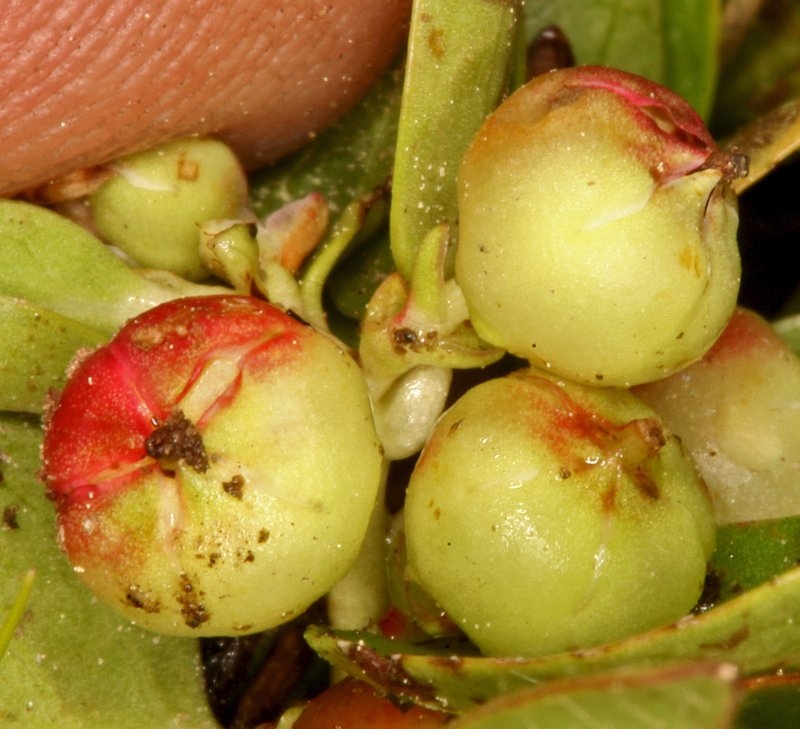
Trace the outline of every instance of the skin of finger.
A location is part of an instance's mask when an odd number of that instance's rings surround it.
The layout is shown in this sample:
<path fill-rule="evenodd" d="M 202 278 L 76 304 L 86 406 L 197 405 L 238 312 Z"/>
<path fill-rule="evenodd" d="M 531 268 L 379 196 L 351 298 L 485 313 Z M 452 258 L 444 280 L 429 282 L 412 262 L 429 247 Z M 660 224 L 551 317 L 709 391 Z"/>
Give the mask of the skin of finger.
<path fill-rule="evenodd" d="M 63 174 L 191 133 L 216 133 L 232 145 L 248 167 L 264 164 L 297 148 L 349 108 L 399 52 L 407 33 L 411 0 L 169 0 L 36 0 L 9 0 L 0 20 L 0 194 L 6 195 L 44 183 Z"/>

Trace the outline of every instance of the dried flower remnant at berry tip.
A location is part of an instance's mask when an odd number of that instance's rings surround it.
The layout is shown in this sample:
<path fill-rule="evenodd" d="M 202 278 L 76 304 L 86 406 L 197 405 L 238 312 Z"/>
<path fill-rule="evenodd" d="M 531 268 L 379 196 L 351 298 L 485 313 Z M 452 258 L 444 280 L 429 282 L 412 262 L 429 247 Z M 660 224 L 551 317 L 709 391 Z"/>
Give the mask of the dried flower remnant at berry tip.
<path fill-rule="evenodd" d="M 174 470 L 175 463 L 180 460 L 185 461 L 191 468 L 200 473 L 205 473 L 209 466 L 208 457 L 202 442 L 202 437 L 199 431 L 185 416 L 181 411 L 177 410 L 162 424 L 157 426 L 155 430 L 146 438 L 145 447 L 147 454 L 155 459 L 167 470 Z"/>

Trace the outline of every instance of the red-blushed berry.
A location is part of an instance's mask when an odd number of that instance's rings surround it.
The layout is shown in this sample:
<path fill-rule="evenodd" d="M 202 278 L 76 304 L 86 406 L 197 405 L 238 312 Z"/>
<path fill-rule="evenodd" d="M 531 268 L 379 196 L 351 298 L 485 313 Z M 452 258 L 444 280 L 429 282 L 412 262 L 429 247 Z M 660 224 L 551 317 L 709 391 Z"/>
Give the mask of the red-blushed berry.
<path fill-rule="evenodd" d="M 60 542 L 78 574 L 99 597 L 136 622 L 157 632 L 185 635 L 234 635 L 262 630 L 291 619 L 323 595 L 346 573 L 358 553 L 379 488 L 382 456 L 361 371 L 344 346 L 271 305 L 251 297 L 223 295 L 173 300 L 147 311 L 124 326 L 110 343 L 76 361 L 65 387 L 47 415 L 42 455 L 42 476 L 57 511 Z"/>

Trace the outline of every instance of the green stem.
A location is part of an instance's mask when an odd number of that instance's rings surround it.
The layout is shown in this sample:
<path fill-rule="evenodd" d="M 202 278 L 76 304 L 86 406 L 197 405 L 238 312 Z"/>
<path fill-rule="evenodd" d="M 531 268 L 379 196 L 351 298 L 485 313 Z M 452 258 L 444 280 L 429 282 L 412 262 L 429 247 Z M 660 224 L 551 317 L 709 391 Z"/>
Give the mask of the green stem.
<path fill-rule="evenodd" d="M 516 35 L 516 24 L 520 8 L 518 0 L 416 0 L 412 15 L 407 64 L 396 149 L 390 224 L 392 253 L 398 269 L 407 279 L 411 274 L 417 249 L 427 232 L 440 223 L 449 223 L 453 231 L 457 216 L 456 181 L 461 158 L 488 113 L 493 110 L 507 89 Z"/>
<path fill-rule="evenodd" d="M 379 195 L 369 194 L 355 200 L 348 205 L 333 225 L 330 235 L 314 254 L 311 261 L 300 278 L 303 315 L 310 323 L 320 329 L 327 330 L 327 317 L 324 306 L 323 293 L 324 286 L 334 267 L 355 244 L 358 234 L 370 234 L 384 217 L 385 204 Z"/>

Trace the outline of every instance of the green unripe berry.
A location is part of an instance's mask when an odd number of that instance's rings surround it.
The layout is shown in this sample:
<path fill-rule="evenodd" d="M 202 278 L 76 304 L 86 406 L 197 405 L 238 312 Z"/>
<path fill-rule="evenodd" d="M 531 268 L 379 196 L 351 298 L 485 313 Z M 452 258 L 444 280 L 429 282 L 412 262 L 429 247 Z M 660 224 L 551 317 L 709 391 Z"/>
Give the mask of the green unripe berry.
<path fill-rule="evenodd" d="M 117 174 L 102 185 L 91 197 L 93 221 L 98 233 L 107 241 L 125 252 L 140 266 L 167 270 L 191 280 L 201 280 L 210 276 L 200 257 L 200 225 L 210 220 L 240 218 L 247 204 L 247 182 L 239 161 L 230 149 L 220 141 L 209 138 L 187 138 L 120 159 L 113 166 Z"/>
<path fill-rule="evenodd" d="M 721 333 L 736 304 L 740 272 L 736 233 L 738 220 L 736 204 L 724 180 L 734 163 L 719 152 L 698 116 L 678 96 L 643 79 L 610 69 L 583 67 L 546 74 L 517 91 L 489 117 L 465 156 L 459 179 L 460 232 L 456 257 L 456 279 L 463 290 L 476 331 L 487 341 L 565 377 L 593 384 L 628 386 L 662 377 L 698 359 Z"/>
<path fill-rule="evenodd" d="M 615 388 L 598 388 L 560 381 L 531 369 L 484 383 L 467 392 L 442 418 L 421 455 L 410 480 L 405 508 L 408 578 L 422 586 L 485 653 L 497 655 L 541 655 L 602 644 L 664 624 L 687 614 L 701 594 L 708 560 L 714 545 L 715 527 L 710 498 L 692 462 L 684 454 L 677 439 L 666 432 L 657 416 L 630 392 Z"/>

